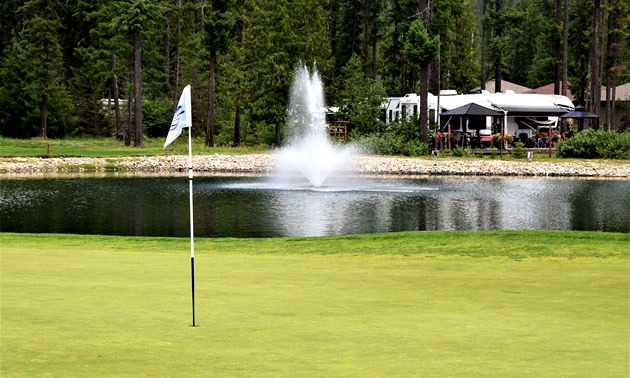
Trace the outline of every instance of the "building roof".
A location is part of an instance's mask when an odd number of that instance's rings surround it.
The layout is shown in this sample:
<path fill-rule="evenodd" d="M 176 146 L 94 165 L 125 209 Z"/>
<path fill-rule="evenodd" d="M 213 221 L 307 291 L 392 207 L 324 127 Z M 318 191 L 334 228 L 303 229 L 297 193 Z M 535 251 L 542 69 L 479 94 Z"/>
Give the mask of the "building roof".
<path fill-rule="evenodd" d="M 618 101 L 630 101 L 630 83 L 627 83 L 616 87 L 615 94 L 615 100 Z M 602 102 L 606 100 L 606 88 L 602 87 L 601 98 Z"/>
<path fill-rule="evenodd" d="M 513 83 L 505 80 L 501 80 L 501 88 L 504 93 L 507 90 L 513 91 L 515 94 L 525 93 L 530 90 L 530 88 Z M 491 93 L 495 93 L 495 80 L 493 79 L 486 82 L 486 90 Z M 480 90 L 480 87 L 475 88 Z"/>
<path fill-rule="evenodd" d="M 529 90 L 525 93 L 546 94 L 554 94 L 554 83 L 552 83 L 547 85 Z M 567 88 L 567 93 L 566 97 L 573 101 L 574 97 L 570 89 L 571 88 Z"/>
<path fill-rule="evenodd" d="M 630 83 L 627 83 L 616 87 L 615 100 L 622 101 L 630 101 Z M 547 94 L 553 94 L 554 88 L 554 84 L 552 83 L 547 85 L 529 90 L 529 91 L 525 93 Z M 601 100 L 602 102 L 606 100 L 606 87 L 602 85 L 601 92 Z M 569 88 L 567 91 L 567 97 L 573 101 L 574 97 Z"/>

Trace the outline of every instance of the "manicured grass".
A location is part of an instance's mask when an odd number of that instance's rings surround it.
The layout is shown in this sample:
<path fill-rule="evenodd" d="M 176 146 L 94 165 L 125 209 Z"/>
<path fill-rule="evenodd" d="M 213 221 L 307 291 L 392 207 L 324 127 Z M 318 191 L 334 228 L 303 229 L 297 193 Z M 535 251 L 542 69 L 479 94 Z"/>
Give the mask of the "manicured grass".
<path fill-rule="evenodd" d="M 133 148 L 133 141 L 131 146 L 125 146 L 123 142 L 110 138 L 86 138 L 46 139 L 34 139 L 28 140 L 0 137 L 0 156 L 5 157 L 30 156 L 71 157 L 106 157 L 129 156 L 178 155 L 188 155 L 188 139 L 185 131 L 180 138 L 163 150 L 164 138 L 145 138 L 145 148 Z M 243 154 L 266 153 L 267 149 L 263 147 L 242 147 L 234 148 L 224 147 L 206 148 L 204 140 L 194 139 L 192 149 L 195 155 L 214 154 Z"/>
<path fill-rule="evenodd" d="M 613 376 L 626 377 L 629 373 L 630 234 L 545 231 L 504 231 L 496 232 L 430 232 L 291 239 L 196 239 L 197 327 L 191 327 L 189 244 L 186 238 L 147 238 L 61 235 L 0 234 L 1 312 L 0 375 L 5 376 L 317 376 Z"/>
<path fill-rule="evenodd" d="M 90 157 L 114 157 L 137 156 L 174 155 L 188 155 L 187 135 L 185 133 L 173 143 L 163 150 L 164 138 L 145 138 L 145 148 L 134 148 L 112 138 L 92 138 L 86 137 L 59 139 L 13 139 L 0 136 L 0 157 Z M 198 138 L 193 140 L 192 151 L 196 155 L 227 154 L 248 154 L 269 153 L 269 148 L 265 146 L 250 147 L 246 146 L 236 148 L 222 147 L 206 148 L 204 139 Z M 564 162 L 571 163 L 589 161 L 610 164 L 627 164 L 629 160 L 593 159 L 592 160 L 560 158 L 553 156 L 549 158 L 547 154 L 537 153 L 532 161 L 553 163 Z M 455 157 L 444 153 L 439 156 L 425 156 L 424 159 L 447 160 L 480 160 L 479 156 L 473 155 L 462 157 Z M 502 160 L 515 161 L 527 161 L 527 159 L 514 159 L 507 153 Z M 482 160 L 500 160 L 498 156 L 494 158 L 486 155 Z"/>

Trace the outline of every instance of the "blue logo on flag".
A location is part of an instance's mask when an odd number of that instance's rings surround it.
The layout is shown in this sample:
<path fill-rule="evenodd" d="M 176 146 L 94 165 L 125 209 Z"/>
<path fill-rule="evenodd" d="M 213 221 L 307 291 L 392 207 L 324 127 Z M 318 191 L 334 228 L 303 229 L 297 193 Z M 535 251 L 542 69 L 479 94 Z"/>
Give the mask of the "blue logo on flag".
<path fill-rule="evenodd" d="M 170 127 L 170 130 L 168 131 L 176 129 L 179 123 L 179 119 L 181 115 L 185 113 L 185 110 L 181 108 L 183 107 L 180 105 L 179 105 L 176 110 L 175 113 L 173 120 L 173 122 Z"/>

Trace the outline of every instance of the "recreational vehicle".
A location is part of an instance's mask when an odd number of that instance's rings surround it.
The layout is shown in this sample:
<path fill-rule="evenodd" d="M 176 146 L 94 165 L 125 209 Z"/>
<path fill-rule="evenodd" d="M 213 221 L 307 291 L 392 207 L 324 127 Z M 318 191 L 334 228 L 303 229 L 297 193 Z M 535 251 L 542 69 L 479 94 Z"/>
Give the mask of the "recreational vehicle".
<path fill-rule="evenodd" d="M 541 139 L 541 131 L 548 133 L 552 132 L 557 128 L 559 116 L 571 111 L 574 107 L 572 103 L 566 96 L 556 95 L 528 94 L 516 94 L 510 90 L 505 93 L 490 93 L 486 91 L 479 91 L 475 93 L 460 95 L 453 90 L 440 91 L 440 97 L 429 94 L 427 104 L 430 125 L 439 125 L 441 132 L 447 132 L 450 126 L 450 131 L 459 133 L 469 137 L 473 136 L 487 138 L 492 134 L 499 133 L 502 125 L 504 126 L 503 132 L 511 135 L 531 147 L 540 146 L 548 141 Z M 386 108 L 386 124 L 405 117 L 418 117 L 418 110 L 420 106 L 420 98 L 415 94 L 409 94 L 402 97 L 396 97 L 388 98 Z M 457 116 L 441 116 L 441 114 L 468 104 L 476 104 L 488 109 L 500 112 L 504 116 L 482 116 L 473 114 Z"/>

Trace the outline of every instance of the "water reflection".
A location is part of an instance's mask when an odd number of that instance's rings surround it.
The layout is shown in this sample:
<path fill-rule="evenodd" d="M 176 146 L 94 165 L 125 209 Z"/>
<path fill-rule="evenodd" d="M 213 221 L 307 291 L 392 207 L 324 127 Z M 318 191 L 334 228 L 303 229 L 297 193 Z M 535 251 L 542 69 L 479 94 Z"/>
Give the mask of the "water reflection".
<path fill-rule="evenodd" d="M 268 178 L 252 177 L 224 177 L 204 176 L 195 179 L 195 228 L 197 236 L 232 236 L 236 237 L 333 235 L 416 230 L 487 230 L 520 229 L 581 230 L 630 232 L 630 186 L 627 180 L 455 177 L 392 178 L 369 179 L 362 177 L 333 180 L 323 188 L 312 188 L 304 183 L 283 184 Z M 0 232 L 44 232 L 137 235 L 186 236 L 189 232 L 188 215 L 188 185 L 185 177 L 77 178 L 16 179 L 0 179 Z"/>

